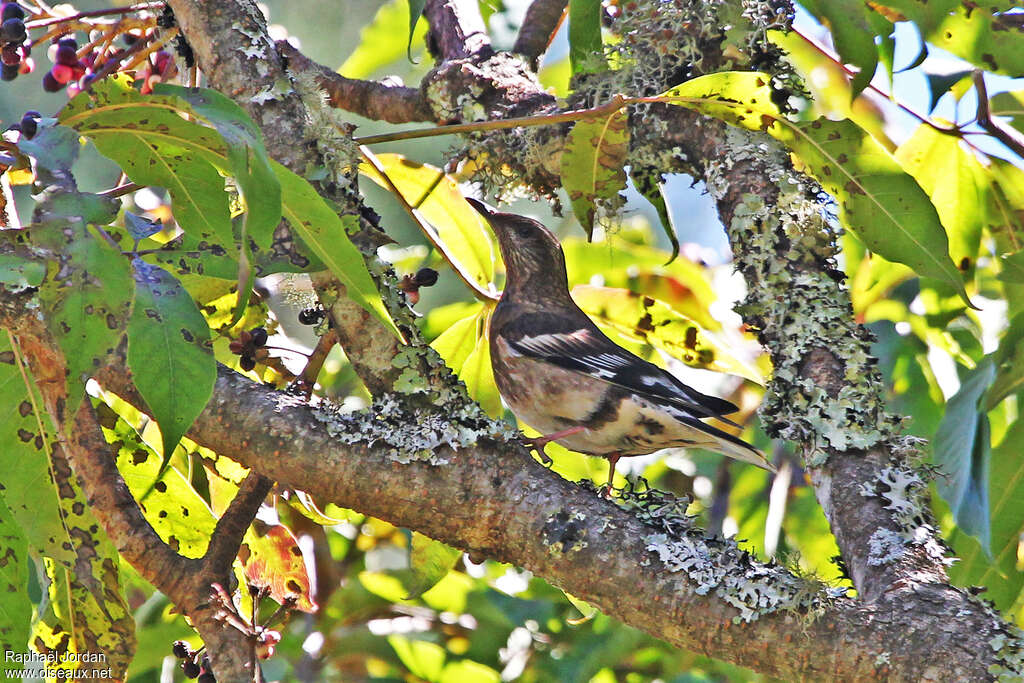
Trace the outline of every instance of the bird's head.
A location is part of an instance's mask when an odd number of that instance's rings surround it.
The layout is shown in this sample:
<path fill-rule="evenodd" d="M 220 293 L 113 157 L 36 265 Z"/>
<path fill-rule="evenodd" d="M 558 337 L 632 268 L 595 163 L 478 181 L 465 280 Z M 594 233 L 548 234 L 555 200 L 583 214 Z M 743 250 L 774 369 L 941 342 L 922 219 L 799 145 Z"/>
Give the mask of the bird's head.
<path fill-rule="evenodd" d="M 506 291 L 538 296 L 568 297 L 567 279 L 564 254 L 556 237 L 540 222 L 517 214 L 498 212 L 482 202 L 472 198 L 466 200 L 486 219 L 497 237 L 506 269 Z"/>

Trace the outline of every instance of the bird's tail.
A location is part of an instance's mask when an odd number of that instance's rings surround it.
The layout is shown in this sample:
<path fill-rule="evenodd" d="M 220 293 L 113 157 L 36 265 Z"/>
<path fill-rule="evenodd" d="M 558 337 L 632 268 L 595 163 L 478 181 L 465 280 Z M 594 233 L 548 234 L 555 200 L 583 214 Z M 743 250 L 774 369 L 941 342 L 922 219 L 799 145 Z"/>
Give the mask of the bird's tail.
<path fill-rule="evenodd" d="M 704 447 L 732 458 L 753 464 L 772 472 L 778 471 L 771 463 L 763 452 L 741 439 L 712 425 L 698 421 L 699 429 L 709 437 L 709 444 L 700 444 Z"/>

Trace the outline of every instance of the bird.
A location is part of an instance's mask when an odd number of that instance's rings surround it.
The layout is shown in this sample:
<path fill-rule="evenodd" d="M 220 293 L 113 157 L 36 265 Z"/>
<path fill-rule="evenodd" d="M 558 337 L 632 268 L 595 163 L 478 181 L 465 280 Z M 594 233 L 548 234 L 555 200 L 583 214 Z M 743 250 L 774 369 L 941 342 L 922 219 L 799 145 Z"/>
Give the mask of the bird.
<path fill-rule="evenodd" d="M 557 238 L 540 222 L 517 214 L 500 212 L 473 197 L 466 200 L 482 215 L 497 237 L 506 270 L 506 284 L 489 322 L 489 347 L 495 383 L 506 405 L 517 418 L 542 434 L 528 443 L 545 463 L 551 462 L 543 448 L 552 441 L 576 452 L 606 458 L 609 462 L 608 481 L 600 492 L 610 498 L 616 465 L 620 457 L 645 455 L 669 447 L 702 447 L 771 471 L 776 471 L 760 450 L 739 438 L 702 420 L 714 418 L 739 427 L 725 416 L 739 409 L 729 401 L 697 391 L 669 373 L 612 342 L 572 300 L 568 286 L 564 253 Z"/>

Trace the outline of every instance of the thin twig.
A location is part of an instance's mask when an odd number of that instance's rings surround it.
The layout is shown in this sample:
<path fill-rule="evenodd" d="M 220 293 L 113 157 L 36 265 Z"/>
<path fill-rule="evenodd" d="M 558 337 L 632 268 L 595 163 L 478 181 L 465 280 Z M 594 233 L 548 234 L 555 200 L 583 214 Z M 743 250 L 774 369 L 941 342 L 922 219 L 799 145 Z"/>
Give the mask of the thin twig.
<path fill-rule="evenodd" d="M 449 125 L 423 129 L 415 129 L 371 136 L 355 137 L 354 141 L 361 146 L 403 140 L 521 127 L 525 126 L 552 125 L 611 113 L 631 103 L 632 99 L 617 94 L 608 102 L 595 108 L 571 111 L 548 115 L 530 116 Z"/>
<path fill-rule="evenodd" d="M 129 182 L 99 193 L 99 196 L 110 198 L 117 198 L 129 194 L 145 187 L 132 182 Z"/>
<path fill-rule="evenodd" d="M 979 126 L 1002 143 L 1017 155 L 1024 158 L 1024 140 L 1012 130 L 1008 130 L 992 119 L 986 84 L 984 78 L 984 72 L 980 70 L 973 70 L 972 77 L 977 93 L 977 111 L 976 120 Z"/>
<path fill-rule="evenodd" d="M 73 15 L 36 20 L 33 20 L 25 23 L 26 29 L 31 29 L 43 27 L 66 22 L 77 21 L 81 19 L 119 14 L 127 14 L 150 9 L 162 8 L 166 3 L 161 2 L 150 2 L 120 7 L 79 12 Z"/>

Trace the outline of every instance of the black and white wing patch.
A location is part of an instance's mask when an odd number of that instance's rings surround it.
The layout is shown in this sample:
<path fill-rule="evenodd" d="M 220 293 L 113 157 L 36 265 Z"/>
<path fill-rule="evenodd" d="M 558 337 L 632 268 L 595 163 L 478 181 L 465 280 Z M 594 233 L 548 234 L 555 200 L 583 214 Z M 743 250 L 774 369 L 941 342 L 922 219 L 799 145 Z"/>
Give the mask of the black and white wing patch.
<path fill-rule="evenodd" d="M 538 324 L 520 327 L 521 334 L 509 335 L 508 342 L 511 349 L 517 353 L 546 361 L 563 368 L 580 372 L 619 386 L 641 395 L 672 403 L 695 417 L 713 417 L 731 422 L 721 416 L 739 410 L 733 403 L 720 398 L 706 395 L 690 387 L 665 371 L 618 346 L 595 327 L 584 327 L 568 331 L 528 334 L 525 329 L 552 329 Z"/>

